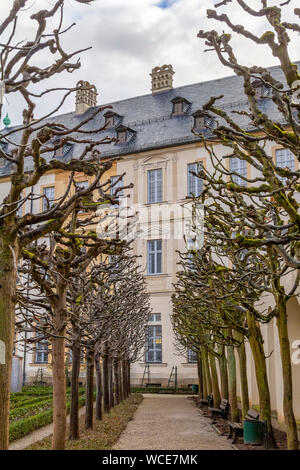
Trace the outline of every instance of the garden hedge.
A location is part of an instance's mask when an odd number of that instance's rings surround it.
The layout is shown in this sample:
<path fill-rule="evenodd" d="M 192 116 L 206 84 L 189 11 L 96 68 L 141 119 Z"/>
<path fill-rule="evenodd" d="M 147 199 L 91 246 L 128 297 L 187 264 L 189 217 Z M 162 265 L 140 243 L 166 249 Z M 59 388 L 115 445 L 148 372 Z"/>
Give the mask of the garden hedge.
<path fill-rule="evenodd" d="M 10 442 L 14 440 L 18 439 L 39 428 L 46 425 L 51 423 L 53 420 L 53 409 L 44 411 L 32 416 L 30 416 L 14 422 L 10 424 L 9 437 Z M 85 397 L 83 394 L 79 399 L 79 407 L 83 406 L 85 403 Z M 67 401 L 67 413 L 70 409 L 70 401 Z"/>

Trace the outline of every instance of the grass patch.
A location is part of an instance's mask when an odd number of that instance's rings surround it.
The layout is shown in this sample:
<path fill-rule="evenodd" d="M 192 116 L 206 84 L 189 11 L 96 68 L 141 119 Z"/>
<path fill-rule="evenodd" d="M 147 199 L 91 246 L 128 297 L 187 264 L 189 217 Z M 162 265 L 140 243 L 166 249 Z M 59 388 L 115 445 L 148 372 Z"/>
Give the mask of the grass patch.
<path fill-rule="evenodd" d="M 119 438 L 122 432 L 126 427 L 129 421 L 131 421 L 137 408 L 143 399 L 142 395 L 136 394 L 132 395 L 126 400 L 111 410 L 109 414 L 105 414 L 102 421 L 98 421 L 94 420 L 94 428 L 90 431 L 85 430 L 84 424 L 85 416 L 80 416 L 80 438 L 78 441 L 66 440 L 66 450 L 110 450 Z M 51 450 L 51 436 L 50 436 L 28 447 L 27 450 Z"/>

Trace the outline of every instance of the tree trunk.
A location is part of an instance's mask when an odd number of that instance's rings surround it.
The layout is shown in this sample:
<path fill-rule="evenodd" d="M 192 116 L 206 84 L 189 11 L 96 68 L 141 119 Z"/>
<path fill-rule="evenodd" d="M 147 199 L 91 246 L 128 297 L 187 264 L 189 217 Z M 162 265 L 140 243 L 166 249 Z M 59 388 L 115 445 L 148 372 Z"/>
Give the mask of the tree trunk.
<path fill-rule="evenodd" d="M 227 361 L 225 353 L 225 349 L 223 345 L 219 351 L 220 356 L 218 357 L 220 373 L 221 391 L 221 398 L 224 399 L 229 399 L 228 375 L 227 365 Z"/>
<path fill-rule="evenodd" d="M 123 387 L 124 395 L 124 399 L 127 399 L 128 395 L 127 378 L 127 371 L 126 362 L 124 359 L 122 362 L 122 377 Z"/>
<path fill-rule="evenodd" d="M 236 385 L 236 364 L 234 350 L 233 346 L 227 346 L 228 365 L 229 379 L 229 398 L 231 413 L 231 417 L 232 421 L 237 422 L 239 422 L 239 412 L 237 404 Z"/>
<path fill-rule="evenodd" d="M 72 349 L 72 364 L 71 387 L 71 397 L 70 420 L 70 439 L 73 440 L 79 439 L 79 383 L 80 365 L 81 349 L 79 341 L 73 344 Z"/>
<path fill-rule="evenodd" d="M 85 423 L 85 429 L 89 429 L 93 428 L 93 407 L 94 385 L 94 351 L 90 349 L 87 350 L 86 373 L 86 400 Z"/>
<path fill-rule="evenodd" d="M 274 439 L 271 421 L 271 404 L 269 387 L 267 374 L 266 361 L 263 345 L 263 339 L 259 325 L 255 319 L 254 315 L 249 312 L 247 314 L 247 321 L 249 333 L 249 341 L 254 361 L 257 387 L 259 396 L 260 412 L 260 419 L 267 421 L 267 434 L 268 432 L 267 441 L 269 447 L 276 447 L 275 441 Z"/>
<path fill-rule="evenodd" d="M 109 358 L 109 407 L 110 409 L 114 407 L 114 402 L 113 377 L 113 360 L 111 356 Z"/>
<path fill-rule="evenodd" d="M 115 405 L 118 405 L 120 402 L 120 387 L 119 368 L 119 362 L 118 358 L 115 358 L 113 364 L 114 377 L 115 393 Z"/>
<path fill-rule="evenodd" d="M 101 369 L 100 356 L 98 353 L 95 355 L 95 359 L 96 379 L 96 419 L 98 420 L 102 420 L 102 382 Z"/>
<path fill-rule="evenodd" d="M 110 408 L 109 407 L 109 363 L 107 351 L 105 349 L 103 356 L 103 403 L 104 411 L 105 413 L 109 413 Z"/>
<path fill-rule="evenodd" d="M 65 285 L 60 285 L 57 289 L 58 304 L 53 309 L 53 323 L 56 335 L 52 340 L 52 364 L 53 386 L 53 427 L 52 450 L 64 450 L 65 446 L 66 430 L 66 387 L 65 364 L 65 339 L 66 301 L 66 290 Z"/>
<path fill-rule="evenodd" d="M 202 374 L 203 392 L 203 398 L 207 400 L 208 392 L 207 382 L 206 375 L 204 356 L 203 349 L 202 347 L 201 358 L 201 364 Z"/>
<path fill-rule="evenodd" d="M 8 448 L 9 438 L 9 418 L 10 396 L 11 373 L 14 335 L 15 315 L 15 304 L 16 274 L 12 254 L 9 248 L 2 245 L 1 240 L 0 251 L 0 398 L 0 450 L 4 450 Z M 16 258 L 18 257 L 16 252 Z"/>
<path fill-rule="evenodd" d="M 244 339 L 240 334 L 238 338 L 241 342 L 241 344 L 238 349 L 239 361 L 240 382 L 241 384 L 241 393 L 242 413 L 242 420 L 245 417 L 249 409 L 249 398 L 248 389 L 247 368 L 246 353 L 244 341 Z"/>
<path fill-rule="evenodd" d="M 199 399 L 203 399 L 204 396 L 203 391 L 203 375 L 202 364 L 201 353 L 197 353 L 197 362 L 198 380 L 198 393 Z"/>
<path fill-rule="evenodd" d="M 127 385 L 128 391 L 127 389 L 128 396 L 130 395 L 131 391 L 131 383 L 130 372 L 131 364 L 130 366 L 130 361 L 127 361 Z"/>
<path fill-rule="evenodd" d="M 289 450 L 298 450 L 298 442 L 297 427 L 293 409 L 293 393 L 292 372 L 290 352 L 290 346 L 287 321 L 286 303 L 283 298 L 284 294 L 277 297 L 277 304 L 278 310 L 277 325 L 279 337 L 281 358 L 283 381 L 283 390 L 284 394 L 283 403 L 285 421 L 287 436 L 287 445 Z"/>
<path fill-rule="evenodd" d="M 123 379 L 123 361 L 121 360 L 119 360 L 119 372 L 120 390 L 120 399 L 122 402 L 125 398 L 125 395 Z"/>
<path fill-rule="evenodd" d="M 219 407 L 221 399 L 220 398 L 220 393 L 219 388 L 218 377 L 216 368 L 215 357 L 211 354 L 209 352 L 209 359 L 211 371 L 212 382 L 212 386 L 214 402 L 214 407 L 217 408 Z"/>
<path fill-rule="evenodd" d="M 206 348 L 203 348 L 203 357 L 205 376 L 206 380 L 207 394 L 208 395 L 212 393 L 212 383 L 211 378 L 209 365 L 208 358 L 208 354 Z"/>

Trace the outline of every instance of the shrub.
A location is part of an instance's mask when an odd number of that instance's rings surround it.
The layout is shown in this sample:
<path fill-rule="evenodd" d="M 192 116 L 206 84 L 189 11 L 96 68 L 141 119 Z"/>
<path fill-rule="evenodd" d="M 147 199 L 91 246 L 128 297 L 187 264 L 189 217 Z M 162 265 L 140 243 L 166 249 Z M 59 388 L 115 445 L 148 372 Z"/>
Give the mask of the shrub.
<path fill-rule="evenodd" d="M 49 408 L 49 406 L 52 406 L 52 397 L 48 399 L 41 401 L 37 403 L 27 404 L 26 406 L 22 406 L 15 408 L 10 411 L 10 420 L 12 421 L 17 419 L 20 417 L 25 416 L 30 414 L 31 415 L 35 414 L 35 412 L 38 413 L 42 411 L 46 408 Z"/>
<path fill-rule="evenodd" d="M 13 410 L 21 408 L 26 407 L 32 404 L 36 405 L 40 403 L 42 403 L 49 400 L 50 399 L 52 399 L 52 395 L 49 395 L 49 394 L 42 397 L 33 397 L 35 398 L 30 397 L 26 400 L 23 400 L 11 403 L 11 409 Z"/>
<path fill-rule="evenodd" d="M 40 427 L 41 427 L 52 422 L 53 418 L 53 408 L 40 413 L 33 416 L 27 417 L 15 422 L 10 425 L 9 435 L 10 441 L 12 441 L 20 438 Z"/>
<path fill-rule="evenodd" d="M 9 435 L 10 442 L 14 440 L 18 439 L 39 428 L 46 425 L 51 423 L 53 420 L 53 408 L 43 411 L 35 415 L 23 418 L 10 424 L 10 428 Z M 79 406 L 83 406 L 85 403 L 85 397 L 82 392 L 84 391 L 80 389 Z M 70 410 L 70 399 L 67 402 L 67 414 Z"/>

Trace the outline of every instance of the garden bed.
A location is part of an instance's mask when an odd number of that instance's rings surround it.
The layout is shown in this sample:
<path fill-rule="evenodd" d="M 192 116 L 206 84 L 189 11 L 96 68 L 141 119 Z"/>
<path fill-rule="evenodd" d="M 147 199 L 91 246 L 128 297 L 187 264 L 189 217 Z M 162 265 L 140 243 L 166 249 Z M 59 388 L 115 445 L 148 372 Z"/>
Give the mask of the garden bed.
<path fill-rule="evenodd" d="M 14 441 L 43 426 L 49 424 L 53 421 L 53 404 L 52 387 L 36 387 L 23 387 L 22 392 L 14 393 L 11 394 L 10 424 L 9 437 L 10 442 Z M 80 388 L 79 392 L 80 396 L 79 400 L 80 406 L 84 406 L 85 402 L 84 388 Z M 66 391 L 67 403 L 67 412 L 70 408 L 70 390 L 68 387 Z"/>

